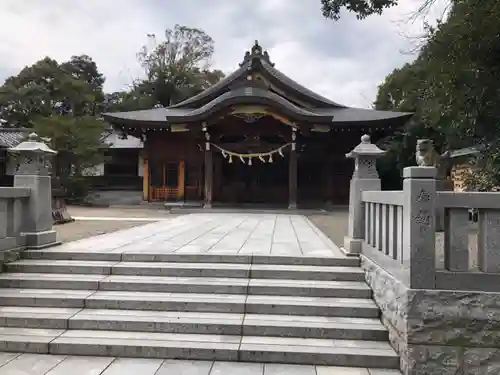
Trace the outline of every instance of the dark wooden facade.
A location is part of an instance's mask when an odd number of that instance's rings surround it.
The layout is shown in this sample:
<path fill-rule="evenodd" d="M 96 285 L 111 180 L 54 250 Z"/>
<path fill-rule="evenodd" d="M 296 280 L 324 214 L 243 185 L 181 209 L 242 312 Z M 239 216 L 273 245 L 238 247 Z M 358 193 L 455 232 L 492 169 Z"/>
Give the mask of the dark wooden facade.
<path fill-rule="evenodd" d="M 171 107 L 140 111 L 105 114 L 105 118 L 121 131 L 144 139 L 144 199 L 151 201 L 202 201 L 207 208 L 216 203 L 236 205 L 248 203 L 253 204 L 281 205 L 290 207 L 348 203 L 349 181 L 352 172 L 352 162 L 345 158 L 345 154 L 358 144 L 361 134 L 370 133 L 374 139 L 403 124 L 412 114 L 375 111 L 346 107 L 322 97 L 301 86 L 275 69 L 268 56 L 257 43 L 246 55 L 239 69 L 211 88 L 192 98 Z"/>
<path fill-rule="evenodd" d="M 212 181 L 212 198 L 214 202 L 233 204 L 250 203 L 288 204 L 291 196 L 295 195 L 297 202 L 307 205 L 323 204 L 329 202 L 335 204 L 342 204 L 348 201 L 349 178 L 352 172 L 352 161 L 345 158 L 345 154 L 351 150 L 359 141 L 362 131 L 339 131 L 326 133 L 312 133 L 307 136 L 297 135 L 296 152 L 290 149 L 283 152 L 284 156 L 276 155 L 271 163 L 262 161 L 257 158 L 249 165 L 236 158 L 230 164 L 218 149 L 205 150 L 205 142 L 190 132 L 171 133 L 159 132 L 150 135 L 146 141 L 144 153 L 146 166 L 145 171 L 145 199 L 152 201 L 174 200 L 201 201 L 205 200 L 205 158 L 211 159 Z M 230 142 L 219 142 L 230 137 L 221 129 L 214 128 L 211 137 L 215 144 L 233 144 L 234 149 L 244 150 L 246 145 L 241 135 L 260 138 L 253 143 L 254 147 L 266 141 L 266 132 L 271 141 L 291 141 L 291 128 L 282 124 L 274 124 L 282 127 L 273 134 L 267 126 L 274 119 L 264 118 L 252 125 L 251 136 L 243 129 L 251 124 L 233 124 L 240 133 L 234 135 Z M 266 150 L 260 146 L 259 151 Z M 276 137 L 280 132 L 282 137 Z"/>

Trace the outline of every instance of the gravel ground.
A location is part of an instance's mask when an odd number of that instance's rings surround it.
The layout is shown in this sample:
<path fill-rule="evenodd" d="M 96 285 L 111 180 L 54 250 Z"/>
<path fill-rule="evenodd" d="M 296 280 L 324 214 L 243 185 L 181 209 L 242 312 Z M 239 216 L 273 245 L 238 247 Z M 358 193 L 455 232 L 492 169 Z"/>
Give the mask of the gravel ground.
<path fill-rule="evenodd" d="M 58 240 L 65 242 L 73 241 L 103 234 L 147 224 L 147 222 L 121 221 L 78 221 L 54 226 L 57 233 Z"/>
<path fill-rule="evenodd" d="M 338 246 L 343 246 L 344 236 L 346 236 L 348 231 L 348 209 L 339 209 L 334 211 L 327 215 L 308 215 L 309 220 L 313 223 L 327 236 Z"/>
<path fill-rule="evenodd" d="M 164 209 L 132 207 L 119 207 L 121 208 L 113 207 L 108 208 L 92 207 L 68 206 L 68 212 L 75 217 L 106 217 L 139 218 L 171 218 L 176 216 L 175 214 L 171 214 L 166 210 Z"/>
<path fill-rule="evenodd" d="M 99 208 L 89 207 L 69 206 L 68 211 L 72 217 L 86 217 L 131 218 L 131 220 L 116 221 L 110 220 L 81 220 L 69 223 L 54 226 L 60 241 L 66 242 L 73 241 L 89 237 L 131 228 L 138 226 L 147 224 L 149 221 L 134 221 L 133 218 L 157 218 L 164 219 L 173 218 L 178 215 L 170 214 L 164 210 L 157 209 L 133 208 Z"/>

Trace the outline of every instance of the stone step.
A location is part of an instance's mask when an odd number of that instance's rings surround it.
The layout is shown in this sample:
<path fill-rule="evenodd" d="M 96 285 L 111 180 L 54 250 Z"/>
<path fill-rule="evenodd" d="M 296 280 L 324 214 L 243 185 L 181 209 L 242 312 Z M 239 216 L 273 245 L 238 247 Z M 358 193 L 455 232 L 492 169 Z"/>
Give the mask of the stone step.
<path fill-rule="evenodd" d="M 111 275 L 61 274 L 15 273 L 2 273 L 0 277 L 0 288 L 76 289 L 95 290 L 153 292 L 238 294 L 262 295 L 301 296 L 352 298 L 371 298 L 371 290 L 366 283 L 355 281 L 327 281 L 305 280 L 271 279 L 212 278 L 204 277 L 155 277 Z"/>
<path fill-rule="evenodd" d="M 187 312 L 93 309 L 18 307 L 5 307 L 0 307 L 0 326 L 7 327 L 54 329 L 97 330 L 153 332 L 259 336 L 292 337 L 387 341 L 388 333 L 378 319 L 335 317 L 303 316 L 251 314 Z"/>
<path fill-rule="evenodd" d="M 0 351 L 43 353 L 63 355 L 80 355 L 122 357 L 172 358 L 181 359 L 287 363 L 382 368 L 398 368 L 399 358 L 387 342 L 375 341 L 293 338 L 231 335 L 189 334 L 80 330 L 52 330 L 0 327 Z"/>
<path fill-rule="evenodd" d="M 379 314 L 379 309 L 371 299 L 280 296 L 231 294 L 157 293 L 109 291 L 43 289 L 0 289 L 0 306 L 52 307 L 104 309 L 112 309 L 162 311 L 179 311 L 237 313 L 262 314 L 330 316 L 360 318 L 377 318 Z"/>
<path fill-rule="evenodd" d="M 100 261 L 121 262 L 168 262 L 191 263 L 218 263 L 251 264 L 298 265 L 321 266 L 336 266 L 357 267 L 361 264 L 359 258 L 355 257 L 312 257 L 280 256 L 254 255 L 244 255 L 185 253 L 165 253 L 165 250 L 153 251 L 119 253 L 90 251 L 72 250 L 61 250 L 61 248 L 54 247 L 42 250 L 27 250 L 22 253 L 22 257 L 28 259 L 67 260 Z"/>
<path fill-rule="evenodd" d="M 190 277 L 254 278 L 268 278 L 300 280 L 351 281 L 364 281 L 364 272 L 358 267 L 334 266 L 275 265 L 261 264 L 202 263 L 158 262 L 125 262 L 95 261 L 63 260 L 25 259 L 6 264 L 7 272 L 36 273 L 93 274 L 104 275 L 165 276 Z"/>

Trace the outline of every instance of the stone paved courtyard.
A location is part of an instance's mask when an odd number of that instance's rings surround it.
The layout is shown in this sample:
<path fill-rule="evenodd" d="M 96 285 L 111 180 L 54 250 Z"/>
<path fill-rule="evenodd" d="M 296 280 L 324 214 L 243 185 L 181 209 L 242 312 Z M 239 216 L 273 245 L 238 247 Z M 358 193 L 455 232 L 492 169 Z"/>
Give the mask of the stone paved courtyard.
<path fill-rule="evenodd" d="M 342 257 L 343 255 L 337 246 L 306 217 L 301 215 L 257 214 L 235 214 L 198 214 L 184 215 L 131 228 L 127 230 L 105 234 L 67 243 L 52 249 L 56 251 L 75 251 L 79 250 L 120 253 L 134 252 L 159 253 L 187 253 L 230 254 L 246 255 L 251 254 L 283 256 L 322 256 Z"/>

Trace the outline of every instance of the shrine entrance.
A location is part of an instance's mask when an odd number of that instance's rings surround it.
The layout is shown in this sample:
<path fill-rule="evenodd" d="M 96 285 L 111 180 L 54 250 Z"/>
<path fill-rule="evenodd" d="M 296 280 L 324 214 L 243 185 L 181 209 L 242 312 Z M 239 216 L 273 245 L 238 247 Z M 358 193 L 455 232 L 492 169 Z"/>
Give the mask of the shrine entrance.
<path fill-rule="evenodd" d="M 220 186 L 214 197 L 216 202 L 235 204 L 270 204 L 287 205 L 289 201 L 289 159 L 288 154 L 283 154 L 283 157 L 278 157 L 272 162 L 267 161 L 263 162 L 257 158 L 251 165 L 242 162 L 238 159 L 230 163 L 220 153 L 214 162 L 220 165 L 220 173 L 215 175 L 216 180 L 219 180 Z"/>
<path fill-rule="evenodd" d="M 279 206 L 288 206 L 290 202 L 290 183 L 296 181 L 290 178 L 290 156 L 292 152 L 295 128 L 268 114 L 257 115 L 253 113 L 233 114 L 210 126 L 211 151 L 213 156 L 213 203 L 233 205 L 260 204 Z"/>

